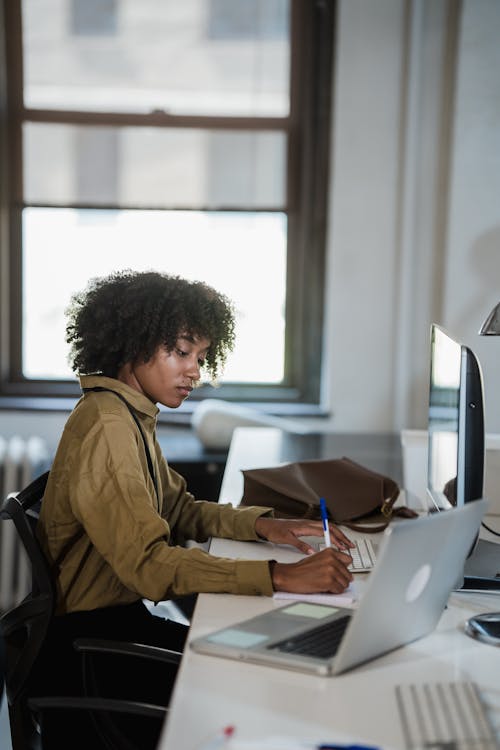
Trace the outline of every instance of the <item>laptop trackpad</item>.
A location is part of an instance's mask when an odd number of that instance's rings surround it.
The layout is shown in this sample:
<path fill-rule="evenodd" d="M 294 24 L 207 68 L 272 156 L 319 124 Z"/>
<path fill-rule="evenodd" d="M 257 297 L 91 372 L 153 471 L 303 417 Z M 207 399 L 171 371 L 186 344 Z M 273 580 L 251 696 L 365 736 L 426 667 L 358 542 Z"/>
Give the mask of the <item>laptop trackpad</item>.
<path fill-rule="evenodd" d="M 212 643 L 242 649 L 251 649 L 267 641 L 283 638 L 283 635 L 291 635 L 301 631 L 305 628 L 310 628 L 312 622 L 330 618 L 343 610 L 329 606 L 314 604 L 299 601 L 281 608 L 272 610 L 245 622 L 215 633 L 206 638 Z"/>

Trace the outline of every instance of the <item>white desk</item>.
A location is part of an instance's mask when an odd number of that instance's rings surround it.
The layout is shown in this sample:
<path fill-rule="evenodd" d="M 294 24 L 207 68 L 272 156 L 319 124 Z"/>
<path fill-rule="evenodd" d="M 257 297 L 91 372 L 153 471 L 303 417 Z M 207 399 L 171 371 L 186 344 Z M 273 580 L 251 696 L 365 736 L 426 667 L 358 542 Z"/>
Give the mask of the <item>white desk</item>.
<path fill-rule="evenodd" d="M 500 728 L 500 649 L 479 643 L 463 634 L 463 622 L 474 613 L 500 610 L 500 595 L 454 593 L 436 631 L 429 636 L 338 677 L 317 677 L 295 672 L 200 655 L 186 648 L 168 716 L 158 750 L 197 750 L 212 736 L 229 724 L 235 725 L 238 735 L 247 740 L 277 734 L 316 740 L 358 741 L 378 745 L 386 750 L 402 750 L 405 746 L 393 687 L 399 683 L 474 680 L 479 686 L 495 725 Z M 221 492 L 221 502 L 238 502 L 242 493 L 243 481 L 240 469 L 274 464 L 279 461 L 280 431 L 267 428 L 245 428 L 237 431 L 233 439 Z M 246 597 L 204 594 L 199 596 L 189 637 L 195 637 L 283 604 L 266 597 Z M 267 543 L 245 543 L 214 539 L 209 550 L 216 555 L 265 559 L 272 557 L 280 559 L 281 550 Z"/>

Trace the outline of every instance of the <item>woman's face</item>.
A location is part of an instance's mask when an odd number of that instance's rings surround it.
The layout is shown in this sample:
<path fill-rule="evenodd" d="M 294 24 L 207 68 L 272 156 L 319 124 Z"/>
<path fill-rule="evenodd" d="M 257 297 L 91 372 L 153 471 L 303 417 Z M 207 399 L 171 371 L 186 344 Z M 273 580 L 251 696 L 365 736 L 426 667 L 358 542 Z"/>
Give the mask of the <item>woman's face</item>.
<path fill-rule="evenodd" d="M 159 346 L 149 361 L 126 365 L 118 372 L 118 379 L 125 383 L 149 398 L 154 403 L 160 403 L 171 408 L 178 408 L 188 396 L 200 379 L 200 372 L 205 360 L 210 344 L 209 339 L 193 337 L 188 335 L 181 335 L 177 340 L 175 346 L 172 351 L 167 351 L 166 346 Z"/>

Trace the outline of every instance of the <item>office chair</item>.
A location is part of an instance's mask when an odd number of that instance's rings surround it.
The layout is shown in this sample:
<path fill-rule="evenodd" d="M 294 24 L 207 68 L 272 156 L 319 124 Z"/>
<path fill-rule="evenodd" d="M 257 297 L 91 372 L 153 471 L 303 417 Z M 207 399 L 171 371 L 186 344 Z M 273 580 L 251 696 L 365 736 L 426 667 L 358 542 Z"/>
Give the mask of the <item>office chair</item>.
<path fill-rule="evenodd" d="M 5 668 L 5 645 L 3 639 L 0 634 L 0 706 L 1 708 L 3 698 L 4 690 Z"/>
<path fill-rule="evenodd" d="M 84 696 L 69 697 L 65 696 L 35 697 L 28 695 L 28 683 L 31 671 L 42 646 L 55 610 L 56 592 L 52 572 L 35 535 L 35 527 L 48 477 L 46 472 L 17 494 L 7 496 L 0 512 L 0 520 L 13 522 L 31 566 L 32 580 L 32 591 L 23 601 L 0 617 L 0 630 L 4 639 L 6 652 L 5 681 L 13 750 L 33 750 L 56 747 L 51 734 L 59 712 L 69 710 L 90 718 L 95 734 L 92 744 L 93 750 L 101 747 L 110 750 L 137 750 L 137 747 L 115 722 L 113 717 L 122 714 L 141 716 L 151 721 L 151 735 L 158 735 L 167 708 L 139 702 L 100 696 L 95 666 L 97 656 L 105 654 L 125 658 L 146 658 L 178 667 L 182 655 L 177 652 L 146 645 L 95 639 L 78 639 L 74 645 L 81 654 Z M 126 675 L 126 664 L 120 664 L 121 673 Z M 67 746 L 71 746 L 71 738 L 67 738 Z"/>

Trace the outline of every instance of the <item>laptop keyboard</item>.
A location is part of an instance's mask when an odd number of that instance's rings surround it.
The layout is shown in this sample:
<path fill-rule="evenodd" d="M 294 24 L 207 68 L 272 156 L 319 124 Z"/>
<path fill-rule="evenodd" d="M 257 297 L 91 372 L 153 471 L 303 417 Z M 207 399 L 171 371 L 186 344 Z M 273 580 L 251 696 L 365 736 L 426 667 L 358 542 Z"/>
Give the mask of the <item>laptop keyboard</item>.
<path fill-rule="evenodd" d="M 346 615 L 331 622 L 327 623 L 269 646 L 268 648 L 272 650 L 278 650 L 286 653 L 290 653 L 321 658 L 329 658 L 334 656 L 339 646 L 350 619 L 352 615 Z"/>

